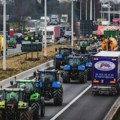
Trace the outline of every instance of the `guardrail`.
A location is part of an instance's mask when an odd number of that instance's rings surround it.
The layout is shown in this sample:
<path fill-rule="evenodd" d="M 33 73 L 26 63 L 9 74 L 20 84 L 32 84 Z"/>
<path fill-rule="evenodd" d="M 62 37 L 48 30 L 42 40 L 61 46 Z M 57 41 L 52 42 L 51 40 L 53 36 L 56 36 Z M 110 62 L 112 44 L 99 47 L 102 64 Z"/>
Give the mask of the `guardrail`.
<path fill-rule="evenodd" d="M 0 82 L 0 86 L 1 84 L 3 88 L 9 87 L 10 85 L 10 81 L 11 81 L 15 80 L 15 76 L 17 81 L 19 79 L 26 79 L 32 76 L 33 72 L 39 69 L 39 70 L 43 70 L 53 66 L 53 60 L 52 60 L 50 61 L 49 61 L 40 65 L 33 68 L 25 71 L 16 75 L 11 77 L 7 79 L 5 79 L 1 81 Z"/>

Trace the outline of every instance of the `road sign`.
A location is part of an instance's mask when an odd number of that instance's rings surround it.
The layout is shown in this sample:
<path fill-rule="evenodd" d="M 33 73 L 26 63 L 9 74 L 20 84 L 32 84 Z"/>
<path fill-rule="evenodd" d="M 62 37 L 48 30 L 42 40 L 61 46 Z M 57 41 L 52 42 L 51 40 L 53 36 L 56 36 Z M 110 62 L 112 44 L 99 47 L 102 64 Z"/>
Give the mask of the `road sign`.
<path fill-rule="evenodd" d="M 31 42 L 27 41 L 29 42 L 23 42 L 22 45 L 22 49 L 21 47 L 22 52 L 35 52 L 42 51 L 42 43 L 40 42 Z"/>

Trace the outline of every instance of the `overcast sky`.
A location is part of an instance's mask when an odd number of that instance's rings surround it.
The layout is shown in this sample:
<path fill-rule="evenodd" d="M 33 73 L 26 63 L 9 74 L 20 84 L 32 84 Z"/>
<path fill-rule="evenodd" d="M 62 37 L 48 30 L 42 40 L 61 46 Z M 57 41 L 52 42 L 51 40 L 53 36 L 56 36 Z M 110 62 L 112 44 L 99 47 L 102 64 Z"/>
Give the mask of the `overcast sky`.
<path fill-rule="evenodd" d="M 120 0 L 99 0 L 102 1 L 104 3 L 108 1 L 112 1 L 116 3 L 120 2 Z"/>
<path fill-rule="evenodd" d="M 118 2 L 116 3 L 120 2 L 120 0 L 101 0 L 99 1 L 105 2 L 109 1 Z M 69 0 L 58 0 L 61 1 L 71 1 Z"/>

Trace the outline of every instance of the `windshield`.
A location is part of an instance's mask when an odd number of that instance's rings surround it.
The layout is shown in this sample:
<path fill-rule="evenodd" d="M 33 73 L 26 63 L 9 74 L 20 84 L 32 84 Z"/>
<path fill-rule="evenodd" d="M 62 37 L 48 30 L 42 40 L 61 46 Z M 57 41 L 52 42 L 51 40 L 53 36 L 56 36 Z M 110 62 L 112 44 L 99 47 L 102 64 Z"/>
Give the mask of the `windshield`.
<path fill-rule="evenodd" d="M 66 31 L 71 31 L 71 27 L 66 27 Z"/>
<path fill-rule="evenodd" d="M 86 41 L 80 41 L 79 45 L 80 43 L 80 46 L 84 46 L 85 44 L 85 46 L 89 43 Z"/>
<path fill-rule="evenodd" d="M 33 83 L 31 82 L 18 82 L 17 84 L 17 88 L 22 88 L 26 90 L 26 92 L 30 92 L 33 91 L 34 87 Z"/>
<path fill-rule="evenodd" d="M 38 27 L 40 25 L 40 21 L 36 21 L 32 20 L 34 21 L 30 20 L 32 21 L 27 21 L 26 24 L 27 27 Z"/>
<path fill-rule="evenodd" d="M 53 31 L 47 31 L 47 35 L 53 35 Z"/>
<path fill-rule="evenodd" d="M 91 58 L 92 59 L 90 55 L 86 55 L 84 58 L 83 56 L 83 60 L 86 62 L 91 62 Z"/>
<path fill-rule="evenodd" d="M 50 73 L 44 72 L 45 73 L 40 73 L 39 77 L 41 77 L 39 79 L 43 81 L 49 80 L 47 81 L 51 82 L 56 80 L 56 77 L 54 73 Z"/>
<path fill-rule="evenodd" d="M 69 59 L 69 65 L 73 66 L 77 66 L 81 64 L 81 62 L 80 58 L 73 58 L 75 59 L 71 58 L 73 59 Z"/>
<path fill-rule="evenodd" d="M 60 49 L 60 54 L 67 55 L 71 54 L 71 49 Z"/>
<path fill-rule="evenodd" d="M 17 101 L 22 100 L 22 96 L 21 92 L 17 91 L 5 91 L 4 95 L 5 93 L 5 99 L 8 101 L 6 102 L 11 101 L 14 100 L 12 101 Z"/>

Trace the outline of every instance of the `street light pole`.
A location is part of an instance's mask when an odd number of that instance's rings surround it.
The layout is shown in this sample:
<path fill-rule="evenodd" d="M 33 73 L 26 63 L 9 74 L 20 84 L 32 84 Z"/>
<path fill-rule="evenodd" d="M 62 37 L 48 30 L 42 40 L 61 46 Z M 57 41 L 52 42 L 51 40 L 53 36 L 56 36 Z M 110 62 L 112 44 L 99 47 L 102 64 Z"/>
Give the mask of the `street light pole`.
<path fill-rule="evenodd" d="M 45 0 L 44 3 L 44 10 L 45 22 L 45 31 L 44 44 L 44 57 L 47 57 L 47 48 L 46 50 L 47 46 L 47 33 L 46 35 L 47 29 L 46 31 L 47 23 L 46 19 L 47 15 L 47 0 Z"/>
<path fill-rule="evenodd" d="M 102 20 L 102 1 L 101 3 L 101 22 Z"/>
<path fill-rule="evenodd" d="M 119 20 L 120 18 L 120 1 L 119 3 Z M 119 23 L 119 25 L 120 25 L 120 24 Z"/>
<path fill-rule="evenodd" d="M 3 3 L 3 70 L 6 70 L 6 0 L 4 0 Z"/>
<path fill-rule="evenodd" d="M 94 22 L 96 18 L 96 11 L 95 2 L 96 4 L 95 0 L 94 1 Z"/>
<path fill-rule="evenodd" d="M 73 11 L 74 13 L 73 8 L 73 0 L 71 2 L 71 45 L 73 48 Z"/>
<path fill-rule="evenodd" d="M 80 0 L 80 20 L 82 20 L 82 0 Z"/>
<path fill-rule="evenodd" d="M 92 0 L 90 0 L 90 20 L 92 20 Z"/>
<path fill-rule="evenodd" d="M 86 21 L 87 19 L 87 4 L 88 0 L 86 0 Z"/>
<path fill-rule="evenodd" d="M 108 12 L 108 20 L 110 24 L 110 2 L 109 0 Z"/>

